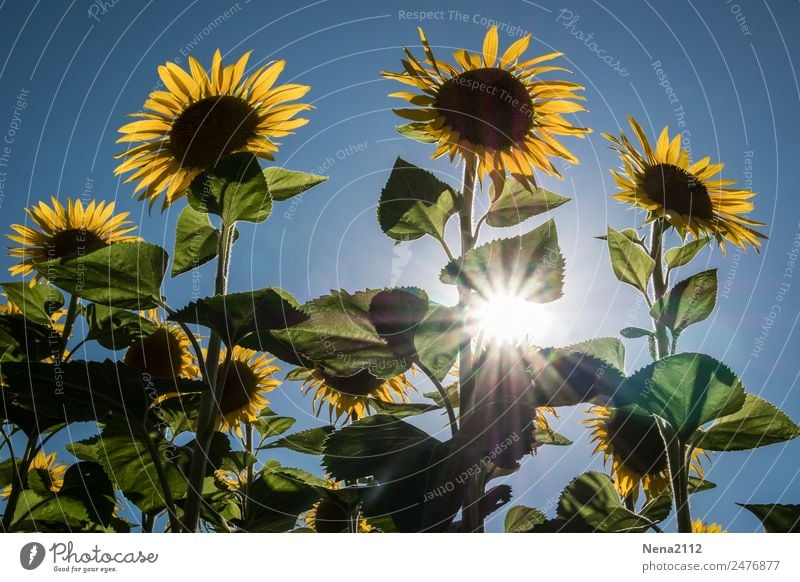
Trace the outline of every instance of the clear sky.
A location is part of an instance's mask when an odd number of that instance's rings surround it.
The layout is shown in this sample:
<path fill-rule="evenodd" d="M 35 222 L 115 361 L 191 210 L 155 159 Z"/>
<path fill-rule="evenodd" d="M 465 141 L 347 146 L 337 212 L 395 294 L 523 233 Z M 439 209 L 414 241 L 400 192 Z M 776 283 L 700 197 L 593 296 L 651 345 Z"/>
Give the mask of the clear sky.
<path fill-rule="evenodd" d="M 216 47 L 230 60 L 252 49 L 251 66 L 278 58 L 288 60 L 282 80 L 312 85 L 310 124 L 284 140 L 276 162 L 290 168 L 329 175 L 331 180 L 307 193 L 296 207 L 278 206 L 270 221 L 257 226 L 243 225 L 233 259 L 232 291 L 279 285 L 305 301 L 338 287 L 350 290 L 396 285 L 419 285 L 440 301 L 453 302 L 455 293 L 436 278 L 445 261 L 438 246 L 426 240 L 395 247 L 378 229 L 375 204 L 397 156 L 434 170 L 455 185 L 459 171 L 442 160 L 430 161 L 431 147 L 398 137 L 390 92 L 399 88 L 379 76 L 380 70 L 400 70 L 401 44 L 418 48 L 419 11 L 431 12 L 422 24 L 437 55 L 449 59 L 454 48 L 479 49 L 489 21 L 499 22 L 501 48 L 530 31 L 534 35 L 529 54 L 563 51 L 574 80 L 586 86 L 589 112 L 578 114 L 575 123 L 595 129 L 588 139 L 568 142 L 582 164 L 564 168 L 564 180 L 542 179 L 543 185 L 574 200 L 554 212 L 567 265 L 565 296 L 548 307 L 550 325 L 533 331 L 538 345 L 561 345 L 597 336 L 616 335 L 623 326 L 647 324 L 647 309 L 635 302 L 635 291 L 613 279 L 603 242 L 594 239 L 610 224 L 619 229 L 632 226 L 635 216 L 610 198 L 615 190 L 608 170 L 618 164 L 599 133 L 618 131 L 632 113 L 652 135 L 666 125 L 682 134 L 694 157 L 711 156 L 726 163 L 725 175 L 757 191 L 755 219 L 766 222 L 769 238 L 761 252 L 704 252 L 697 265 L 719 268 L 720 295 L 715 316 L 682 336 L 682 350 L 702 351 L 728 363 L 742 377 L 747 389 L 783 406 L 795 420 L 800 419 L 798 318 L 800 314 L 800 272 L 786 271 L 800 234 L 800 204 L 797 191 L 799 91 L 794 62 L 800 63 L 800 43 L 794 33 L 800 14 L 797 2 L 740 1 L 614 2 L 528 0 L 407 2 L 323 0 L 315 3 L 250 1 L 134 2 L 129 0 L 0 2 L 0 140 L 0 213 L 3 225 L 24 220 L 23 207 L 42 199 L 90 194 L 128 210 L 145 238 L 172 251 L 175 220 L 185 201 L 161 215 L 130 198 L 133 188 L 113 176 L 116 131 L 143 102 L 158 81 L 156 67 L 168 60 L 185 65 L 189 53 L 208 65 Z M 760 524 L 734 502 L 800 502 L 800 441 L 746 452 L 716 455 L 706 477 L 721 487 L 693 497 L 694 512 L 736 531 L 756 531 Z M 589 447 L 583 409 L 564 410 L 556 429 L 577 441 L 572 447 L 543 449 L 510 479 L 516 502 L 552 511 L 559 492 L 578 472 L 602 466 Z M 298 418 L 297 429 L 316 425 L 310 403 L 292 382 L 270 397 L 275 411 Z M 190 274 L 165 283 L 169 302 L 177 307 L 188 301 L 195 284 L 207 295 L 213 290 L 213 267 L 205 267 L 194 282 Z M 649 360 L 642 340 L 626 341 L 631 372 Z M 295 455 L 281 461 L 320 472 L 315 460 Z M 418 421 L 435 434 L 443 428 L 437 417 Z M 790 284 L 774 317 L 770 315 L 783 282 Z M 502 511 L 488 523 L 491 530 L 502 529 Z M 486 239 L 510 234 L 486 228 Z M 528 229 L 542 221 L 536 217 L 522 226 Z M 12 261 L 1 257 L 3 272 Z M 764 350 L 753 353 L 760 337 Z"/>

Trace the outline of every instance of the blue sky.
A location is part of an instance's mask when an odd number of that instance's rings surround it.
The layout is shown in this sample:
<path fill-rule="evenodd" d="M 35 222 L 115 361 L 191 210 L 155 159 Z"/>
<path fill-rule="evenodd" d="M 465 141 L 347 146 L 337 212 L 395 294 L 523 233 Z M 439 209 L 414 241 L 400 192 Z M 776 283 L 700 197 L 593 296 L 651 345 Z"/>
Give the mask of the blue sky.
<path fill-rule="evenodd" d="M 379 76 L 380 70 L 400 70 L 401 45 L 418 46 L 416 27 L 422 24 L 437 55 L 447 59 L 455 48 L 479 49 L 489 20 L 499 23 L 502 48 L 529 31 L 534 37 L 529 54 L 564 51 L 572 80 L 585 85 L 589 111 L 578 115 L 575 122 L 595 129 L 588 139 L 568 143 L 582 164 L 563 169 L 565 180 L 541 179 L 543 185 L 574 200 L 553 212 L 567 264 L 566 296 L 547 307 L 556 323 L 533 334 L 537 344 L 558 345 L 613 334 L 626 325 L 646 325 L 646 308 L 635 303 L 635 292 L 613 279 L 603 242 L 593 239 L 611 225 L 618 229 L 633 226 L 636 216 L 610 198 L 615 190 L 608 170 L 618 164 L 599 133 L 618 131 L 632 113 L 652 135 L 666 125 L 681 132 L 694 157 L 710 156 L 726 163 L 725 174 L 758 192 L 754 218 L 767 223 L 769 238 L 760 253 L 705 251 L 693 269 L 718 267 L 721 292 L 714 318 L 694 327 L 681 339 L 682 350 L 705 352 L 728 363 L 741 376 L 747 389 L 783 406 L 796 421 L 800 416 L 797 321 L 800 314 L 800 275 L 787 271 L 800 228 L 795 171 L 800 149 L 796 134 L 800 94 L 793 61 L 800 61 L 797 39 L 789 25 L 800 18 L 798 3 L 734 2 L 538 2 L 361 2 L 331 0 L 308 4 L 212 1 L 100 3 L 76 2 L 0 2 L 0 128 L 6 142 L 0 146 L 0 215 L 4 224 L 24 221 L 23 207 L 50 196 L 79 196 L 87 190 L 129 212 L 145 238 L 172 251 L 175 219 L 184 201 L 163 214 L 147 214 L 146 206 L 131 199 L 132 188 L 113 176 L 116 131 L 128 113 L 138 110 L 158 80 L 155 68 L 169 59 L 184 65 L 189 53 L 207 64 L 218 46 L 229 60 L 252 49 L 251 66 L 277 58 L 288 60 L 282 80 L 312 85 L 310 124 L 284 140 L 276 163 L 294 169 L 328 174 L 331 180 L 307 193 L 295 207 L 279 206 L 269 221 L 257 226 L 243 225 L 233 264 L 231 290 L 280 285 L 304 301 L 338 287 L 352 290 L 389 285 L 420 285 L 439 301 L 454 301 L 453 291 L 437 281 L 444 259 L 438 246 L 425 240 L 397 247 L 379 231 L 375 205 L 397 155 L 433 170 L 456 185 L 459 171 L 442 160 L 430 160 L 431 148 L 397 136 L 390 92 L 399 89 Z M 694 512 L 736 531 L 756 531 L 759 523 L 734 502 L 800 502 L 799 441 L 746 452 L 716 455 L 707 476 L 721 487 L 694 497 Z M 559 492 L 578 472 L 602 466 L 589 447 L 581 409 L 564 410 L 557 429 L 577 441 L 572 447 L 543 450 L 510 479 L 518 503 L 552 509 Z M 298 429 L 319 424 L 296 384 L 288 384 L 271 398 L 274 410 L 298 418 Z M 180 307 L 193 291 L 191 274 L 165 283 L 169 303 Z M 649 360 L 641 340 L 626 341 L 630 371 Z M 213 267 L 201 270 L 201 293 L 212 293 Z M 295 456 L 282 461 L 319 471 L 314 460 Z M 776 317 L 770 317 L 782 282 L 789 282 Z M 432 433 L 443 429 L 438 418 L 420 420 Z M 488 524 L 492 530 L 502 528 L 501 511 Z M 486 228 L 486 239 L 510 234 Z M 432 11 L 422 23 L 415 11 Z M 759 336 L 764 350 L 752 353 Z M 3 271 L 12 262 L 1 257 Z"/>

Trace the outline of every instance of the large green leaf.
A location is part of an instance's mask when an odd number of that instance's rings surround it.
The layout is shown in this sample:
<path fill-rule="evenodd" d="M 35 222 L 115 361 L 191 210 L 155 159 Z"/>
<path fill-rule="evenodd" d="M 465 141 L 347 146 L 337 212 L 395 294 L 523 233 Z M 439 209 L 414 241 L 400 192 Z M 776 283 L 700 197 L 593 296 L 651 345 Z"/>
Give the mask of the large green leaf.
<path fill-rule="evenodd" d="M 739 505 L 754 514 L 762 523 L 767 533 L 800 533 L 800 504 L 747 504 L 739 503 Z"/>
<path fill-rule="evenodd" d="M 164 509 L 165 503 L 155 464 L 144 437 L 127 433 L 121 428 L 106 428 L 100 435 L 66 445 L 67 449 L 78 458 L 100 464 L 119 490 L 142 511 L 147 513 Z M 182 466 L 188 464 L 189 456 L 184 450 L 168 442 L 157 432 L 152 432 L 148 437 L 152 439 L 174 498 L 179 499 L 186 494 L 188 487 Z"/>
<path fill-rule="evenodd" d="M 691 241 L 680 247 L 672 248 L 666 251 L 664 258 L 668 268 L 673 269 L 682 266 L 690 262 L 697 254 L 701 250 L 709 243 L 711 239 L 707 237 Z"/>
<path fill-rule="evenodd" d="M 591 531 L 604 532 L 640 532 L 646 530 L 651 524 L 650 520 L 631 511 L 624 507 L 611 480 L 607 475 L 596 472 L 587 472 L 573 480 L 562 493 L 558 503 L 557 512 L 558 517 L 573 526 L 584 525 Z"/>
<path fill-rule="evenodd" d="M 0 284 L 8 297 L 20 310 L 24 317 L 40 325 L 50 326 L 52 322 L 51 315 L 64 305 L 64 298 L 60 291 L 51 285 L 41 284 L 32 286 L 25 282 L 10 282 Z"/>
<path fill-rule="evenodd" d="M 272 410 L 268 408 L 262 411 L 258 419 L 252 423 L 257 432 L 261 435 L 262 439 L 266 439 L 278 436 L 290 429 L 295 424 L 296 419 L 285 416 L 280 416 L 271 411 Z"/>
<path fill-rule="evenodd" d="M 12 531 L 51 532 L 96 532 L 113 531 L 120 522 L 114 518 L 115 499 L 113 486 L 100 465 L 92 462 L 80 462 L 70 466 L 64 474 L 64 483 L 57 494 L 29 489 L 22 491 L 17 504 L 11 528 Z"/>
<path fill-rule="evenodd" d="M 555 223 L 551 220 L 522 236 L 492 241 L 467 252 L 464 257 L 451 261 L 441 273 L 440 278 L 444 283 L 465 285 L 481 294 L 484 298 L 492 298 L 499 290 L 525 300 L 541 303 L 547 303 L 560 297 L 562 293 L 565 263 L 559 247 Z"/>
<path fill-rule="evenodd" d="M 494 196 L 494 185 L 490 189 L 490 197 L 492 201 L 486 216 L 486 223 L 493 227 L 509 227 L 514 226 L 532 217 L 556 208 L 571 200 L 543 188 L 532 188 L 516 180 L 506 178 L 502 191 L 498 197 Z"/>
<path fill-rule="evenodd" d="M 642 247 L 634 242 L 627 236 L 609 227 L 607 237 L 612 269 L 618 280 L 636 287 L 643 293 L 647 292 L 648 281 L 655 266 L 654 260 L 646 253 Z"/>
<path fill-rule="evenodd" d="M 443 380 L 453 367 L 458 354 L 462 336 L 462 321 L 457 307 L 448 307 L 431 302 L 428 312 L 416 328 L 414 339 L 417 354 L 424 365 L 439 381 Z"/>
<path fill-rule="evenodd" d="M 50 341 L 55 341 L 55 347 L 59 345 L 59 334 L 50 327 L 36 323 L 18 315 L 0 315 L 0 363 L 5 362 L 38 361 L 54 355 L 54 346 Z"/>
<path fill-rule="evenodd" d="M 717 286 L 717 272 L 715 268 L 697 274 L 676 284 L 668 293 L 654 304 L 651 310 L 651 314 L 656 321 L 672 330 L 673 334 L 678 335 L 689 326 L 705 319 L 712 313 L 716 302 Z"/>
<path fill-rule="evenodd" d="M 259 165 L 258 160 L 252 153 L 236 153 L 223 158 L 216 164 L 196 177 L 190 186 L 187 198 L 192 208 L 199 212 L 214 214 L 221 217 L 225 224 L 230 225 L 237 221 L 242 221 L 258 223 L 267 219 L 272 212 L 272 199 L 266 178 Z"/>
<path fill-rule="evenodd" d="M 537 525 L 545 523 L 548 519 L 540 510 L 522 505 L 511 507 L 506 514 L 505 521 L 505 533 L 525 533 L 531 531 Z"/>
<path fill-rule="evenodd" d="M 256 291 L 235 293 L 207 297 L 190 303 L 171 316 L 171 320 L 200 325 L 216 331 L 227 345 L 236 345 L 248 335 L 259 330 L 280 329 L 308 319 L 298 308 L 297 302 L 291 294 L 279 288 L 270 287 Z"/>
<path fill-rule="evenodd" d="M 156 306 L 161 299 L 160 289 L 169 257 L 165 250 L 160 247 L 144 242 L 125 242 L 109 245 L 82 255 L 76 255 L 35 264 L 36 269 L 52 283 L 70 293 L 87 300 L 113 307 L 135 309 L 148 309 Z"/>
<path fill-rule="evenodd" d="M 635 413 L 654 414 L 666 419 L 684 442 L 701 426 L 714 419 L 734 413 L 741 408 L 745 400 L 745 393 L 741 382 L 733 372 L 723 364 L 704 354 L 684 353 L 666 357 L 645 367 L 629 378 L 614 396 L 614 405 L 618 407 L 630 407 Z"/>
<path fill-rule="evenodd" d="M 419 403 L 406 403 L 400 402 L 398 403 L 381 401 L 376 399 L 371 405 L 377 413 L 389 415 L 399 419 L 435 411 L 443 411 L 442 407 L 435 405 Z"/>
<path fill-rule="evenodd" d="M 207 214 L 196 210 L 191 206 L 186 206 L 179 215 L 176 227 L 176 237 L 171 276 L 175 277 L 200 266 L 208 262 L 217 256 L 220 235 L 219 230 L 212 225 Z"/>
<path fill-rule="evenodd" d="M 445 227 L 450 217 L 456 212 L 458 196 L 450 186 L 439 180 L 431 173 L 398 158 L 387 183 L 382 191 L 378 208 L 378 218 L 382 231 L 397 241 L 405 241 L 417 239 L 427 234 L 440 240 L 444 239 Z"/>
<path fill-rule="evenodd" d="M 273 200 L 278 201 L 283 201 L 302 193 L 315 186 L 328 180 L 328 176 L 321 176 L 272 166 L 266 169 L 263 172 L 266 179 L 268 188 Z"/>
<path fill-rule="evenodd" d="M 791 440 L 800 436 L 800 428 L 781 410 L 758 396 L 747 394 L 743 406 L 735 413 L 718 418 L 707 430 L 699 429 L 697 434 L 692 439 L 695 445 L 706 450 L 719 451 L 745 450 Z"/>
<path fill-rule="evenodd" d="M 320 481 L 304 471 L 283 467 L 274 461 L 266 464 L 258 477 L 253 483 L 250 491 L 251 509 L 250 513 L 242 524 L 244 530 L 250 532 L 285 532 L 293 528 L 297 520 L 298 515 L 310 509 L 319 498 L 318 488 Z"/>
<path fill-rule="evenodd" d="M 107 349 L 114 350 L 124 349 L 155 332 L 157 328 L 155 323 L 133 312 L 92 303 L 85 307 L 83 313 L 89 328 L 86 339 L 96 341 Z"/>
<path fill-rule="evenodd" d="M 263 446 L 262 449 L 285 448 L 297 452 L 313 455 L 322 455 L 324 443 L 329 434 L 333 432 L 334 426 L 323 426 L 306 430 L 283 437 L 268 444 Z"/>

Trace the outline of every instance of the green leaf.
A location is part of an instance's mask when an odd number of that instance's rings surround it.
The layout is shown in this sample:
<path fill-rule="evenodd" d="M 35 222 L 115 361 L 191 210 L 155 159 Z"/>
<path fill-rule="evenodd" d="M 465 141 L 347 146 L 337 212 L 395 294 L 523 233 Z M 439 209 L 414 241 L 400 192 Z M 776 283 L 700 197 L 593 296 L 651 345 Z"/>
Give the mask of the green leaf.
<path fill-rule="evenodd" d="M 666 419 L 684 442 L 701 426 L 712 420 L 738 411 L 745 403 L 745 393 L 741 381 L 725 365 L 704 354 L 683 353 L 666 357 L 640 370 L 628 379 L 613 397 L 614 405 L 621 408 L 628 407 L 634 412 L 644 414 L 654 414 Z"/>
<path fill-rule="evenodd" d="M 558 503 L 557 516 L 568 523 L 573 522 L 586 525 L 591 531 L 604 532 L 642 532 L 650 526 L 650 520 L 638 515 L 624 507 L 611 480 L 607 475 L 596 472 L 587 472 L 573 480 L 562 493 Z"/>
<path fill-rule="evenodd" d="M 496 227 L 509 227 L 514 226 L 532 217 L 554 209 L 571 200 L 543 188 L 532 189 L 528 186 L 516 180 L 506 178 L 502 191 L 496 200 L 493 193 L 494 186 L 490 187 L 490 198 L 492 202 L 486 216 L 486 221 L 489 226 Z"/>
<path fill-rule="evenodd" d="M 0 363 L 6 362 L 38 361 L 53 355 L 53 347 L 50 342 L 54 341 L 59 342 L 60 335 L 50 327 L 36 323 L 18 315 L 0 315 Z"/>
<path fill-rule="evenodd" d="M 549 431 L 537 422 L 534 422 L 534 446 L 546 445 L 561 446 L 568 446 L 572 444 L 572 441 L 561 434 Z"/>
<path fill-rule="evenodd" d="M 179 215 L 176 227 L 176 237 L 171 276 L 174 277 L 187 272 L 214 259 L 217 255 L 220 235 L 218 230 L 212 226 L 207 214 L 197 211 L 191 206 L 186 206 Z"/>
<path fill-rule="evenodd" d="M 644 250 L 641 246 L 633 242 L 625 235 L 609 227 L 607 237 L 609 251 L 613 271 L 618 280 L 636 287 L 643 293 L 647 292 L 648 281 L 653 272 L 656 263 Z"/>
<path fill-rule="evenodd" d="M 641 245 L 645 239 L 640 239 L 638 233 L 634 228 L 628 228 L 618 232 L 628 238 L 632 242 L 636 243 Z M 606 235 L 595 236 L 596 239 L 601 240 L 608 241 L 608 236 Z"/>
<path fill-rule="evenodd" d="M 717 485 L 709 481 L 692 476 L 689 476 L 688 481 L 689 494 L 697 493 L 712 489 Z"/>
<path fill-rule="evenodd" d="M 400 241 L 415 240 L 427 234 L 440 240 L 444 239 L 446 223 L 456 211 L 457 194 L 450 186 L 439 180 L 431 173 L 398 158 L 387 183 L 382 191 L 378 208 L 378 220 L 381 228 L 390 238 Z"/>
<path fill-rule="evenodd" d="M 190 185 L 187 198 L 192 208 L 199 212 L 214 214 L 221 217 L 224 223 L 230 225 L 237 221 L 259 223 L 267 219 L 272 212 L 272 199 L 266 178 L 259 165 L 256 157 L 249 153 L 236 153 L 223 158 L 216 164 L 196 177 Z"/>
<path fill-rule="evenodd" d="M 680 247 L 672 248 L 666 251 L 664 257 L 668 267 L 672 269 L 682 266 L 688 263 L 708 244 L 711 239 L 707 237 L 691 241 Z"/>
<path fill-rule="evenodd" d="M 444 379 L 453 367 L 457 357 L 462 336 L 462 326 L 457 307 L 448 307 L 431 302 L 427 313 L 422 321 L 416 326 L 414 340 L 416 351 L 425 367 L 440 381 Z"/>
<path fill-rule="evenodd" d="M 256 429 L 263 439 L 279 436 L 291 428 L 295 424 L 296 419 L 284 416 L 278 416 L 273 414 L 266 415 L 262 414 L 253 424 L 254 428 Z"/>
<path fill-rule="evenodd" d="M 284 532 L 294 528 L 298 515 L 310 509 L 319 498 L 319 494 L 308 474 L 295 469 L 286 468 L 273 461 L 267 464 L 252 485 L 250 495 L 252 501 L 250 513 L 242 526 L 246 532 Z"/>
<path fill-rule="evenodd" d="M 627 327 L 620 330 L 620 335 L 626 338 L 633 339 L 643 337 L 648 337 L 653 335 L 653 331 L 637 327 Z"/>
<path fill-rule="evenodd" d="M 155 323 L 132 312 L 92 303 L 85 308 L 83 313 L 89 328 L 86 337 L 87 341 L 95 340 L 107 349 L 112 350 L 124 349 L 155 332 L 157 328 Z"/>
<path fill-rule="evenodd" d="M 171 316 L 170 320 L 207 327 L 217 332 L 228 346 L 236 345 L 248 335 L 259 330 L 280 329 L 308 319 L 298 308 L 298 304 L 291 294 L 279 288 L 269 287 L 256 291 L 235 293 L 207 297 L 190 303 Z"/>
<path fill-rule="evenodd" d="M 717 272 L 715 268 L 697 274 L 676 284 L 668 293 L 654 304 L 650 313 L 657 322 L 669 328 L 676 336 L 689 326 L 705 319 L 712 313 L 716 302 L 717 286 Z"/>
<path fill-rule="evenodd" d="M 525 533 L 531 531 L 537 525 L 545 523 L 547 520 L 546 516 L 539 510 L 534 508 L 523 506 L 515 506 L 510 508 L 506 514 L 505 521 L 505 533 Z"/>
<path fill-rule="evenodd" d="M 667 494 L 663 494 L 649 501 L 643 506 L 639 512 L 640 515 L 655 523 L 659 523 L 668 518 L 672 508 L 672 497 L 668 492 Z"/>
<path fill-rule="evenodd" d="M 123 242 L 109 245 L 83 255 L 76 255 L 35 264 L 35 268 L 52 283 L 72 294 L 87 300 L 112 307 L 135 309 L 148 309 L 156 306 L 161 299 L 160 289 L 169 257 L 163 248 L 144 242 Z"/>
<path fill-rule="evenodd" d="M 454 382 L 444 387 L 448 399 L 452 407 L 456 409 L 459 407 L 459 391 L 458 382 Z M 431 392 L 422 393 L 424 397 L 431 399 L 440 407 L 444 407 L 444 400 L 438 391 L 431 391 Z"/>
<path fill-rule="evenodd" d="M 261 449 L 286 448 L 293 451 L 311 455 L 322 455 L 324 442 L 328 435 L 334 431 L 334 426 L 323 426 L 306 430 L 290 435 L 281 438 L 261 447 Z"/>
<path fill-rule="evenodd" d="M 394 416 L 396 418 L 404 418 L 418 415 L 434 411 L 442 411 L 442 407 L 428 404 L 412 403 L 402 403 L 386 402 L 376 399 L 371 404 L 377 413 Z"/>
<path fill-rule="evenodd" d="M 800 533 L 800 504 L 750 504 L 736 503 L 754 514 L 762 523 L 767 533 Z"/>
<path fill-rule="evenodd" d="M 416 141 L 423 143 L 436 143 L 437 139 L 431 136 L 429 131 L 426 130 L 427 124 L 416 122 L 396 126 L 396 130 L 403 135 Z"/>
<path fill-rule="evenodd" d="M 54 287 L 46 284 L 39 284 L 32 286 L 26 282 L 15 283 L 11 282 L 0 284 L 8 297 L 20 310 L 26 319 L 45 326 L 51 326 L 52 322 L 51 315 L 64 306 L 64 298 L 60 291 Z"/>
<path fill-rule="evenodd" d="M 273 200 L 278 201 L 284 201 L 304 192 L 315 186 L 320 184 L 328 180 L 328 176 L 323 176 L 291 170 L 273 166 L 266 169 L 263 172 L 267 182 L 268 188 Z"/>
<path fill-rule="evenodd" d="M 116 487 L 142 511 L 146 513 L 163 510 L 165 506 L 163 493 L 160 487 L 157 471 L 144 437 L 127 434 L 122 430 L 105 428 L 101 435 L 66 445 L 67 449 L 78 458 L 100 464 L 115 483 Z M 180 465 L 188 463 L 188 455 L 179 448 L 165 440 L 158 432 L 152 432 L 150 436 L 159 455 L 174 498 L 179 499 L 187 493 L 188 485 Z"/>
<path fill-rule="evenodd" d="M 746 394 L 743 406 L 735 413 L 718 418 L 707 430 L 700 429 L 693 439 L 695 446 L 712 451 L 723 451 L 746 450 L 794 439 L 800 435 L 800 428 L 782 411 L 770 403 L 753 394 Z"/>
<path fill-rule="evenodd" d="M 441 282 L 452 284 L 462 284 L 478 292 L 484 297 L 491 297 L 499 288 L 522 299 L 538 303 L 547 303 L 560 297 L 562 293 L 565 263 L 558 244 L 555 222 L 551 220 L 522 236 L 495 240 L 467 252 L 464 257 L 451 261 L 440 274 Z"/>

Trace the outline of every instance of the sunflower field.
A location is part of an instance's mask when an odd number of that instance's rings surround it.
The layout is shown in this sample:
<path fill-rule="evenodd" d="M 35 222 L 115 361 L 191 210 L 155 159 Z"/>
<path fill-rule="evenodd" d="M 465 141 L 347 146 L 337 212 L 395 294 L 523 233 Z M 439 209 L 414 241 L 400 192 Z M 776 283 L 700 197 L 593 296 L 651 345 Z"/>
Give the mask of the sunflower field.
<path fill-rule="evenodd" d="M 680 349 L 683 333 L 692 326 L 713 328 L 720 283 L 717 269 L 702 266 L 708 254 L 762 250 L 768 225 L 750 218 L 757 195 L 725 174 L 723 162 L 688 148 L 664 118 L 655 132 L 629 115 L 625 127 L 582 127 L 576 119 L 591 120 L 584 86 L 572 81 L 563 54 L 535 50 L 529 33 L 509 42 L 491 25 L 472 51 L 433 47 L 421 26 L 374 77 L 391 90 L 384 106 L 394 108 L 399 136 L 427 156 L 449 161 L 461 181 L 448 180 L 397 155 L 382 191 L 373 192 L 379 229 L 399 248 L 427 237 L 438 252 L 410 258 L 435 267 L 440 281 L 458 295 L 449 305 L 417 286 L 336 289 L 303 302 L 296 298 L 303 290 L 283 289 L 268 256 L 258 258 L 271 286 L 234 292 L 229 289 L 232 264 L 247 254 L 239 229 L 261 224 L 317 191 L 330 177 L 283 167 L 282 140 L 311 138 L 314 119 L 326 113 L 306 100 L 310 86 L 292 81 L 286 61 L 265 58 L 260 48 L 226 57 L 217 49 L 209 63 L 189 56 L 181 66 L 170 60 L 151 74 L 157 87 L 127 120 L 117 122 L 115 173 L 149 213 L 178 212 L 177 228 L 161 241 L 146 241 L 130 214 L 104 198 L 48 197 L 26 205 L 26 221 L 5 226 L 11 269 L 0 288 L 0 509 L 3 532 L 484 532 L 487 520 L 502 508 L 505 532 L 723 532 L 727 525 L 693 512 L 693 495 L 715 495 L 708 471 L 724 454 L 787 442 L 800 436 L 796 416 L 744 387 L 738 363 Z M 613 198 L 636 213 L 635 227 L 609 225 L 589 242 L 607 248 L 608 270 L 632 300 L 646 305 L 648 326 L 619 325 L 619 337 L 598 337 L 563 346 L 539 346 L 527 336 L 486 332 L 498 304 L 516 313 L 561 299 L 571 271 L 558 237 L 557 211 L 571 199 L 539 185 L 580 161 L 571 149 L 595 131 L 618 157 Z M 580 406 L 580 425 L 605 470 L 560 476 L 550 508 L 520 505 L 508 480 L 544 448 L 568 452 L 572 441 L 557 431 L 560 416 Z M 800 531 L 800 504 L 744 503 L 769 532 Z M 213 288 L 190 298 L 165 294 L 165 279 L 185 277 L 206 263 L 214 270 Z M 298 391 L 319 425 L 297 431 L 294 417 L 274 406 L 272 392 Z M 627 363 L 623 339 L 641 343 L 650 362 L 637 370 Z M 487 227 L 517 233 L 486 240 L 480 230 Z"/>

